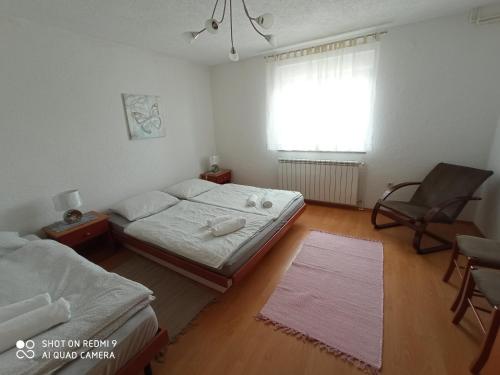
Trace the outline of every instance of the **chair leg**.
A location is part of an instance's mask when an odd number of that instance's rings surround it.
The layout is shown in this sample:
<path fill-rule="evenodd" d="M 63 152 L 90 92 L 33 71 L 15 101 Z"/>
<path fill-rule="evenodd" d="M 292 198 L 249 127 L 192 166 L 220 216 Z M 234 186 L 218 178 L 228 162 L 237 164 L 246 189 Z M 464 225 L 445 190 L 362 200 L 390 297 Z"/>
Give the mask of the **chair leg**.
<path fill-rule="evenodd" d="M 374 207 L 372 211 L 371 218 L 371 222 L 375 229 L 379 229 L 379 226 L 377 225 L 376 220 L 379 210 L 380 206 L 380 204 L 381 203 L 377 202 Z"/>
<path fill-rule="evenodd" d="M 473 374 L 479 374 L 489 357 L 495 341 L 500 325 L 500 311 L 498 310 L 498 306 L 495 306 L 494 309 L 491 323 L 485 338 L 482 345 L 480 353 L 471 365 L 470 370 Z"/>
<path fill-rule="evenodd" d="M 144 375 L 153 375 L 153 373 L 152 368 L 150 363 L 148 363 L 144 368 Z"/>
<path fill-rule="evenodd" d="M 469 300 L 472 296 L 474 291 L 475 284 L 471 273 L 469 270 L 466 280 L 466 284 L 464 292 L 462 294 L 458 308 L 452 322 L 457 325 L 463 317 L 469 305 Z"/>
<path fill-rule="evenodd" d="M 452 248 L 452 243 L 441 237 L 433 233 L 426 230 L 427 225 L 426 221 L 416 226 L 416 228 L 412 228 L 416 231 L 413 240 L 413 246 L 417 253 L 422 255 L 444 250 Z M 424 248 L 421 247 L 421 241 L 424 234 L 428 236 L 441 243 L 442 244 Z"/>
<path fill-rule="evenodd" d="M 449 264 L 447 269 L 443 277 L 443 282 L 448 282 L 455 268 L 455 262 L 458 258 L 459 254 L 459 251 L 458 246 L 456 240 L 455 240 L 453 244 L 453 249 Z"/>
<path fill-rule="evenodd" d="M 382 229 L 394 227 L 401 226 L 402 224 L 396 221 L 384 224 L 377 224 L 376 220 L 378 214 L 380 210 L 380 202 L 377 202 L 372 210 L 371 221 L 372 224 L 375 229 Z"/>
<path fill-rule="evenodd" d="M 472 264 L 472 259 L 468 257 L 467 258 L 467 262 L 466 266 L 464 270 L 464 273 L 459 290 L 459 291 L 451 307 L 451 311 L 456 311 L 466 287 L 467 279 L 469 275 Z"/>
<path fill-rule="evenodd" d="M 415 230 L 415 232 L 413 240 L 413 246 L 415 250 L 419 253 L 421 252 L 421 248 L 420 247 L 422 238 L 425 231 L 425 225 L 421 226 L 419 226 L 418 229 Z"/>

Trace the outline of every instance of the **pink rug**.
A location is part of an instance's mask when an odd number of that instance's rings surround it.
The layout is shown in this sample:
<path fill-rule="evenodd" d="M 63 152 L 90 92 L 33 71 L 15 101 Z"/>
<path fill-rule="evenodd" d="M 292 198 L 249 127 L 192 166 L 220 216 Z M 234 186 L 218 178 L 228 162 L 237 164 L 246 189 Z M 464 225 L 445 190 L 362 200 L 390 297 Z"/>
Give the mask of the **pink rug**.
<path fill-rule="evenodd" d="M 377 373 L 382 364 L 383 308 L 383 243 L 347 237 L 316 231 L 312 231 L 303 243 L 300 251 L 257 318 L 275 326 L 286 333 L 312 342 L 331 353 L 337 355 L 369 373 Z"/>

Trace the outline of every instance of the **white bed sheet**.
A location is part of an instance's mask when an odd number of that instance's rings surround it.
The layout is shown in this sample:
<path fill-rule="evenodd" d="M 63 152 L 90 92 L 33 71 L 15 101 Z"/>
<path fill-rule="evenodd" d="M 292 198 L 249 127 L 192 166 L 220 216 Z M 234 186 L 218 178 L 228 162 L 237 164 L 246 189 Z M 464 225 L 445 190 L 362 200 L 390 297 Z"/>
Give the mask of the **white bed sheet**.
<path fill-rule="evenodd" d="M 174 206 L 159 213 L 132 223 L 125 228 L 125 233 L 136 238 L 163 248 L 199 263 L 213 268 L 220 269 L 228 258 L 243 245 L 266 227 L 272 223 L 271 217 L 243 212 L 237 212 L 230 209 L 183 200 Z M 246 227 L 224 236 L 216 237 L 212 235 L 206 225 L 207 220 L 226 215 L 246 218 Z"/>
<path fill-rule="evenodd" d="M 190 199 L 190 201 L 212 205 L 220 207 L 228 208 L 242 212 L 251 213 L 261 215 L 269 216 L 276 219 L 297 199 L 302 195 L 298 192 L 272 189 L 267 189 L 250 186 L 234 184 L 225 184 L 218 187 Z M 265 194 L 273 202 L 273 206 L 267 210 L 260 203 Z M 247 198 L 254 193 L 258 198 L 257 206 L 253 207 L 247 206 Z"/>
<path fill-rule="evenodd" d="M 35 358 L 19 360 L 16 356 L 16 347 L 0 354 L 0 374 L 45 374 L 55 370 L 72 360 L 70 358 L 58 359 L 42 357 L 43 353 L 64 352 L 74 351 L 78 353 L 85 352 L 89 348 L 43 348 L 42 340 L 104 339 L 126 322 L 130 318 L 149 304 L 152 292 L 140 284 L 106 271 L 85 259 L 68 247 L 50 240 L 37 240 L 32 242 L 0 259 L 0 305 L 5 305 L 43 293 L 48 292 L 54 301 L 62 296 L 70 302 L 72 316 L 69 322 L 57 326 L 33 338 Z"/>
<path fill-rule="evenodd" d="M 73 361 L 57 371 L 57 375 L 79 375 L 83 374 L 90 375 L 113 375 L 121 368 L 145 346 L 155 335 L 158 329 L 158 323 L 157 318 L 151 306 L 147 306 L 132 317 L 106 339 L 111 340 L 117 340 L 118 344 L 114 348 L 107 350 L 113 352 L 115 359 L 78 359 Z M 93 349 L 94 353 L 102 349 Z"/>

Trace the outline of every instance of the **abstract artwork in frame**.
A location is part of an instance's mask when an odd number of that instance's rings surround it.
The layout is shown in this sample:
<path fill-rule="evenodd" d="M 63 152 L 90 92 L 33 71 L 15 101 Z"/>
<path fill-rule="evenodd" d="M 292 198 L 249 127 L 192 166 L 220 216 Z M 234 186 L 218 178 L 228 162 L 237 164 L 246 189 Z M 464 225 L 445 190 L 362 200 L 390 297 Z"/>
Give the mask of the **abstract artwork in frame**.
<path fill-rule="evenodd" d="M 128 125 L 130 137 L 131 140 L 165 137 L 165 127 L 162 120 L 159 109 L 159 96 L 147 95 L 122 94 Z"/>

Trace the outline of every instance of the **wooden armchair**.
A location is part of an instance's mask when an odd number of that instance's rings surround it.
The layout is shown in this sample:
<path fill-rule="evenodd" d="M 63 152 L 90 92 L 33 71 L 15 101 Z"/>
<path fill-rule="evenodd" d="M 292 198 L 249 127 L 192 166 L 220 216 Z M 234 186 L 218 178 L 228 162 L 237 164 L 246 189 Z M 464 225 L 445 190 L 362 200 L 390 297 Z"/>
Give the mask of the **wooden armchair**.
<path fill-rule="evenodd" d="M 439 163 L 431 171 L 422 182 L 410 182 L 398 184 L 386 190 L 373 208 L 371 220 L 375 230 L 404 225 L 414 230 L 413 246 L 419 254 L 423 254 L 436 251 L 452 248 L 452 242 L 427 230 L 428 223 L 435 222 L 452 224 L 468 202 L 482 199 L 472 195 L 477 189 L 493 172 L 474 168 L 444 163 Z M 411 185 L 420 185 L 409 201 L 403 201 L 387 200 L 391 194 L 400 189 Z M 441 243 L 427 248 L 421 248 L 421 241 L 424 234 Z M 394 220 L 393 222 L 382 224 L 377 224 L 377 217 L 379 213 Z"/>

